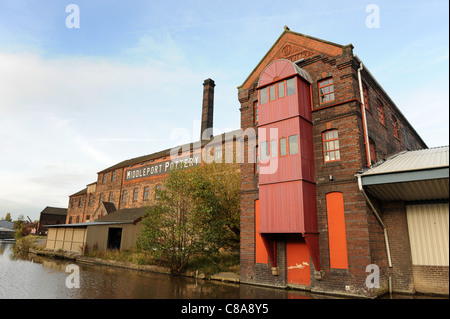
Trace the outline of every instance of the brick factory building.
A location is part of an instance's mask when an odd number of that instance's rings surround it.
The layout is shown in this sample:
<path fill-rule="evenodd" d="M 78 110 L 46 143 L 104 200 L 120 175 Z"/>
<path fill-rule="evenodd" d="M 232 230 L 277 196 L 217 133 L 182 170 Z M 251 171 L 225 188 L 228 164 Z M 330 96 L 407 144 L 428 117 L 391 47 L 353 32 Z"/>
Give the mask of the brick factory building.
<path fill-rule="evenodd" d="M 358 185 L 356 174 L 389 156 L 404 151 L 426 149 L 425 143 L 359 58 L 354 54 L 352 45 L 341 45 L 293 32 L 285 26 L 285 30 L 239 88 L 239 95 L 242 129 L 254 128 L 258 130 L 258 141 L 246 140 L 244 150 L 255 153 L 260 163 L 245 163 L 241 165 L 241 253 L 240 282 L 282 287 L 298 287 L 316 292 L 373 297 L 391 291 L 412 293 L 418 291 L 414 284 L 405 209 L 399 209 L 394 215 L 387 205 L 378 219 Z M 436 281 L 446 282 L 448 295 L 448 244 L 446 245 L 447 262 L 439 269 L 445 274 Z M 440 198 L 447 202 L 445 213 L 447 217 L 446 231 L 448 243 L 448 155 L 447 151 L 446 198 Z M 397 228 L 388 223 L 396 219 L 402 221 Z M 445 242 L 445 234 L 439 239 Z M 395 240 L 389 243 L 389 235 Z M 397 252 L 391 256 L 390 249 Z"/>
<path fill-rule="evenodd" d="M 401 152 L 428 149 L 425 143 L 359 58 L 354 54 L 352 45 L 340 45 L 294 32 L 285 27 L 284 31 L 238 89 L 241 117 L 241 129 L 212 138 L 214 80 L 205 80 L 202 113 L 202 135 L 199 142 L 188 145 L 179 153 L 182 165 L 189 167 L 203 164 L 202 152 L 206 151 L 213 157 L 222 160 L 226 142 L 232 140 L 234 149 L 242 149 L 241 180 L 241 209 L 240 282 L 284 288 L 291 287 L 317 292 L 367 297 L 375 297 L 389 291 L 413 293 L 420 290 L 418 280 L 412 275 L 413 265 L 408 235 L 407 208 L 412 203 L 399 199 L 388 201 L 364 190 L 367 177 L 361 173 L 368 171 L 388 157 Z M 161 187 L 173 163 L 168 150 L 124 161 L 99 172 L 96 181 L 70 197 L 66 224 L 73 224 L 94 221 L 112 212 L 149 205 L 155 197 L 155 190 Z M 447 197 L 425 199 L 429 205 L 437 200 L 447 202 L 442 214 L 447 217 L 447 243 L 448 238 L 448 151 L 447 147 L 447 178 L 440 186 L 447 190 Z M 448 248 L 447 244 L 447 263 L 439 266 L 448 287 Z"/>

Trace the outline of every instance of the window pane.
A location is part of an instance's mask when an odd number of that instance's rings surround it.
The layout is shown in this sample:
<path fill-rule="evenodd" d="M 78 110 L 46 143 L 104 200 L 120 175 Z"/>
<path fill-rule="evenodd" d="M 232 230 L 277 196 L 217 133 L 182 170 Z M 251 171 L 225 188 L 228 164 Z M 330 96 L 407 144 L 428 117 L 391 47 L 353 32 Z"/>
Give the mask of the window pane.
<path fill-rule="evenodd" d="M 261 159 L 262 161 L 266 161 L 268 159 L 269 155 L 269 147 L 268 142 L 262 142 L 261 145 Z"/>
<path fill-rule="evenodd" d="M 298 140 L 297 135 L 294 135 L 289 137 L 289 151 L 290 155 L 297 154 L 298 152 Z"/>
<path fill-rule="evenodd" d="M 280 98 L 284 97 L 284 82 L 280 82 L 279 84 L 278 82 L 278 97 Z"/>
<path fill-rule="evenodd" d="M 267 88 L 264 88 L 260 90 L 260 98 L 261 102 L 259 103 L 263 104 L 267 103 Z"/>
<path fill-rule="evenodd" d="M 340 159 L 340 152 L 338 149 L 336 152 L 335 150 L 336 160 L 338 160 Z"/>
<path fill-rule="evenodd" d="M 275 100 L 275 85 L 273 85 L 269 87 L 270 91 L 270 101 Z"/>
<path fill-rule="evenodd" d="M 334 149 L 339 149 L 339 142 L 340 141 L 336 140 L 334 142 Z"/>
<path fill-rule="evenodd" d="M 331 152 L 330 153 L 330 159 L 331 161 L 335 160 L 335 156 L 333 155 L 335 155 L 333 151 Z"/>
<path fill-rule="evenodd" d="M 287 96 L 289 96 L 295 94 L 295 78 L 291 78 L 286 81 L 287 87 Z"/>
<path fill-rule="evenodd" d="M 286 149 L 287 147 L 286 138 L 281 138 L 280 141 L 280 156 L 288 155 L 287 154 L 287 149 Z"/>
<path fill-rule="evenodd" d="M 272 140 L 271 143 L 271 157 L 277 157 L 278 154 L 277 149 L 277 142 L 276 140 Z"/>

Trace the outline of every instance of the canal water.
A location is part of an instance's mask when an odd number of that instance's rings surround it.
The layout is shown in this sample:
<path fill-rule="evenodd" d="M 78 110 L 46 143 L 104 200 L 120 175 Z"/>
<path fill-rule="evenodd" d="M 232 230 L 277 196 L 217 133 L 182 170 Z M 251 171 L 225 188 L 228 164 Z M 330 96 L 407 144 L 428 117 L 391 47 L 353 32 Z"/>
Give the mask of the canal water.
<path fill-rule="evenodd" d="M 75 281 L 68 277 L 74 274 L 67 266 L 72 264 L 66 261 L 30 255 L 26 258 L 16 257 L 13 252 L 13 243 L 0 241 L 0 299 L 117 299 L 255 299 L 300 299 L 321 298 L 306 292 L 268 288 L 249 285 L 242 285 L 212 281 L 198 280 L 191 278 L 109 267 L 103 266 L 79 265 L 79 288 L 67 288 L 66 281 L 70 287 Z"/>

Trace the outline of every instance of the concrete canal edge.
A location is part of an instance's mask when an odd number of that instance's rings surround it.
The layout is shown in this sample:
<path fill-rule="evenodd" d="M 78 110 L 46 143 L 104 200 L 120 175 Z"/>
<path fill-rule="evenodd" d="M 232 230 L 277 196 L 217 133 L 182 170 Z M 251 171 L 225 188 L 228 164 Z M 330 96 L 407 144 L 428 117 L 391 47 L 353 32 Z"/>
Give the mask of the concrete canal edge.
<path fill-rule="evenodd" d="M 152 265 L 139 265 L 125 261 L 110 260 L 92 257 L 87 257 L 80 254 L 68 252 L 60 251 L 41 250 L 30 247 L 28 253 L 40 256 L 70 260 L 80 264 L 104 266 L 114 267 L 132 270 L 144 271 L 165 274 L 170 275 L 170 270 L 164 267 Z M 197 271 L 189 271 L 183 275 L 185 276 L 205 280 L 210 280 L 233 283 L 239 284 L 240 280 L 239 275 L 231 272 L 223 272 L 209 276 L 209 277 Z"/>

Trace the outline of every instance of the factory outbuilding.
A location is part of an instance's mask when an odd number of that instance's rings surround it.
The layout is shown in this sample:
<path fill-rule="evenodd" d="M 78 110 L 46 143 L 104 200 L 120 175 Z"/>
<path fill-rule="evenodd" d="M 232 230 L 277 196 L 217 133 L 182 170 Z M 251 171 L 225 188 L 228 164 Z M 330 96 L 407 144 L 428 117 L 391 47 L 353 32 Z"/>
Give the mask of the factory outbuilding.
<path fill-rule="evenodd" d="M 449 146 L 415 151 L 402 152 L 391 157 L 364 172 L 357 174 L 360 187 L 372 209 L 389 236 L 386 236 L 389 262 L 391 269 L 388 276 L 394 281 L 390 284 L 409 292 L 448 294 L 449 286 Z"/>

